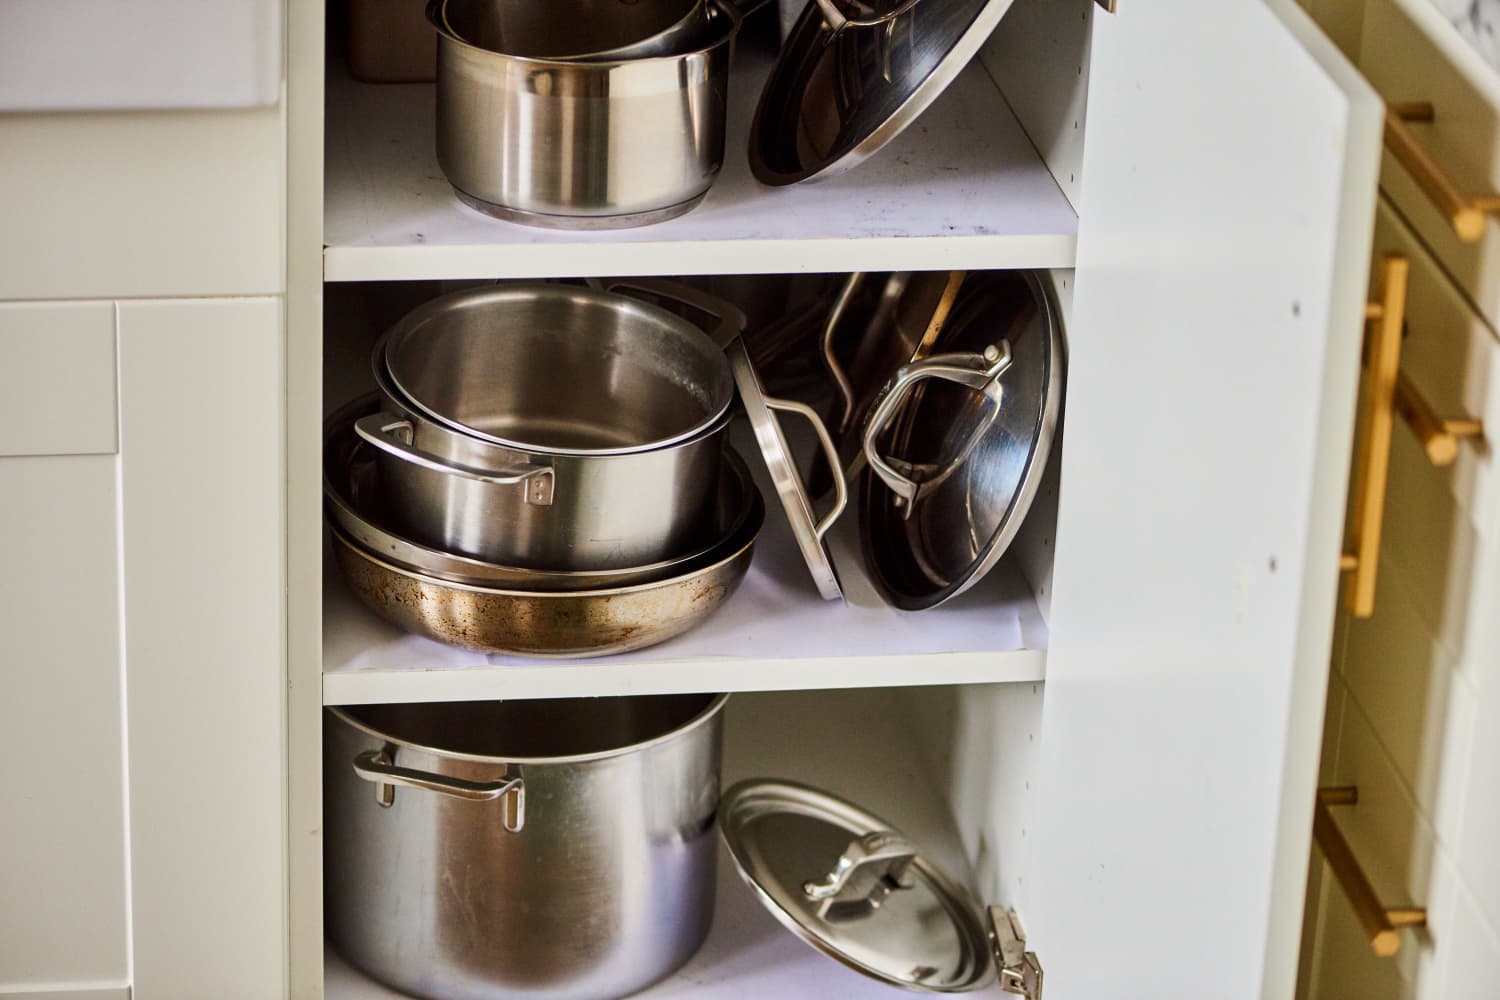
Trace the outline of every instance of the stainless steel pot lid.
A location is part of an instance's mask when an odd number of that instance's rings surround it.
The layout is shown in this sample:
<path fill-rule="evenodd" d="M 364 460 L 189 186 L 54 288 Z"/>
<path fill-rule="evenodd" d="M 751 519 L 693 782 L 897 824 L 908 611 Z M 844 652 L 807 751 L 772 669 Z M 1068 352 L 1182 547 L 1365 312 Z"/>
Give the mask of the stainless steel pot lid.
<path fill-rule="evenodd" d="M 968 275 L 948 319 L 925 359 L 902 366 L 873 405 L 863 432 L 863 448 L 868 467 L 862 475 L 861 532 L 866 560 L 876 585 L 895 606 L 912 611 L 933 607 L 963 592 L 988 573 L 1011 543 L 1033 500 L 1049 456 L 1059 414 L 1063 364 L 1062 340 L 1051 301 L 1039 278 L 1029 271 L 1003 271 Z"/>
<path fill-rule="evenodd" d="M 735 338 L 725 349 L 741 400 L 774 485 L 784 508 L 800 550 L 821 596 L 826 600 L 842 599 L 842 589 L 824 539 L 847 505 L 847 489 L 842 475 L 835 476 L 835 499 L 832 508 L 820 519 L 817 515 L 776 415 L 777 411 L 798 414 L 810 423 L 832 468 L 840 469 L 837 449 L 823 422 L 811 408 L 800 402 L 775 398 L 766 395 L 742 339 Z"/>
<path fill-rule="evenodd" d="M 790 781 L 756 779 L 736 784 L 724 794 L 719 807 L 720 832 L 742 876 L 777 920 L 806 942 L 844 964 L 875 979 L 903 988 L 939 992 L 965 992 L 983 987 L 994 978 L 987 934 L 980 912 L 968 893 L 940 870 L 916 846 L 882 820 L 829 793 Z"/>
<path fill-rule="evenodd" d="M 750 137 L 750 163 L 755 176 L 765 184 L 784 185 L 848 169 L 876 152 L 911 123 L 950 84 L 978 50 L 1011 4 L 1008 0 L 810 0 L 786 42 L 761 95 Z"/>

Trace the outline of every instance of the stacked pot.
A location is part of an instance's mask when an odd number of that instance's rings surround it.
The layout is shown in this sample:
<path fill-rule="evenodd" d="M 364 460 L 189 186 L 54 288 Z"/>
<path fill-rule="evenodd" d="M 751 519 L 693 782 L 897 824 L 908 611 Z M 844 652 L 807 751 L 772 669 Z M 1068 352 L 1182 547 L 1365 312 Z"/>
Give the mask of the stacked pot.
<path fill-rule="evenodd" d="M 484 0 L 429 0 L 426 16 L 437 33 L 437 153 L 439 164 L 463 202 L 488 214 L 529 225 L 578 229 L 620 228 L 665 220 L 687 212 L 705 196 L 723 162 L 730 49 L 741 22 L 740 0 L 572 0 L 566 5 L 488 2 Z"/>
<path fill-rule="evenodd" d="M 649 645 L 688 629 L 726 599 L 743 576 L 764 510 L 743 464 L 725 446 L 735 383 L 721 345 L 739 334 L 744 321 L 733 308 L 690 289 L 645 280 L 606 288 L 556 284 L 507 285 L 467 290 L 436 299 L 406 316 L 379 340 L 372 360 L 378 395 L 341 410 L 327 424 L 325 487 L 338 564 L 357 596 L 378 613 L 404 628 L 467 648 L 534 655 L 594 655 Z M 638 294 L 672 301 L 714 320 L 712 334 Z"/>

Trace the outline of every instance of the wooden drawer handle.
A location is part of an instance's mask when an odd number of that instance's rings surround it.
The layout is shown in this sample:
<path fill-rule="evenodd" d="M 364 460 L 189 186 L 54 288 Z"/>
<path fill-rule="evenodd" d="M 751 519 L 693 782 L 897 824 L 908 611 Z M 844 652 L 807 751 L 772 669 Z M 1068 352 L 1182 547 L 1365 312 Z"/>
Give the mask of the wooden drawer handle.
<path fill-rule="evenodd" d="M 1365 619 L 1373 614 L 1385 499 L 1389 476 L 1391 441 L 1395 416 L 1399 414 L 1416 436 L 1431 464 L 1445 467 L 1456 459 L 1460 442 L 1483 437 L 1483 422 L 1469 418 L 1444 418 L 1438 415 L 1399 368 L 1410 267 L 1407 257 L 1389 254 L 1380 260 L 1381 300 L 1367 304 L 1365 318 L 1375 327 L 1365 346 L 1365 365 L 1369 369 L 1364 409 L 1360 415 L 1360 438 L 1366 446 L 1357 474 L 1352 515 L 1353 551 L 1341 555 L 1340 570 L 1353 573 L 1347 588 L 1348 609 L 1353 616 Z"/>
<path fill-rule="evenodd" d="M 1436 113 L 1431 102 L 1399 102 L 1387 105 L 1384 133 L 1386 146 L 1436 207 L 1448 220 L 1458 238 L 1464 242 L 1476 242 L 1483 236 L 1487 217 L 1500 212 L 1500 194 L 1466 195 L 1421 144 L 1408 123 L 1434 121 Z"/>
<path fill-rule="evenodd" d="M 1315 841 L 1355 912 L 1375 954 L 1382 957 L 1395 956 L 1401 947 L 1400 928 L 1427 926 L 1427 910 L 1421 906 L 1384 907 L 1328 810 L 1329 805 L 1355 805 L 1358 800 L 1357 787 L 1344 786 L 1319 789 L 1315 803 L 1313 831 Z"/>

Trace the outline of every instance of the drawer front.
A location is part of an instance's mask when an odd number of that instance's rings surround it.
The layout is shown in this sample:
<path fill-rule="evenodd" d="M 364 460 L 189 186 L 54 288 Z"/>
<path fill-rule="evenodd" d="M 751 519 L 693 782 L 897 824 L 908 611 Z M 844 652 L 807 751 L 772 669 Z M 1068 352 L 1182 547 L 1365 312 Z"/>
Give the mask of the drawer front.
<path fill-rule="evenodd" d="M 83 303 L 0 303 L 0 400 L 0 456 L 88 454 L 108 454 L 117 451 L 115 322 L 112 302 Z"/>
<path fill-rule="evenodd" d="M 1492 439 L 1500 430 L 1500 338 L 1476 312 L 1383 196 L 1376 216 L 1375 255 L 1400 254 L 1410 262 L 1405 329 L 1401 350 L 1401 372 L 1418 395 L 1440 416 L 1480 418 L 1489 435 L 1460 442 L 1452 465 L 1434 466 L 1408 423 L 1399 421 L 1393 433 L 1383 535 L 1384 544 L 1377 593 L 1397 579 L 1422 620 L 1452 658 L 1476 665 L 1500 657 L 1500 626 L 1491 610 L 1500 598 L 1500 475 Z"/>
<path fill-rule="evenodd" d="M 1348 998 L 1414 997 L 1429 1000 L 1442 997 L 1442 971 L 1452 952 L 1454 900 L 1459 882 L 1449 849 L 1434 832 L 1418 804 L 1411 799 L 1372 722 L 1351 693 L 1344 708 L 1336 748 L 1333 783 L 1358 787 L 1358 804 L 1329 807 L 1331 815 L 1383 907 L 1416 905 L 1427 908 L 1429 929 L 1401 931 L 1401 950 L 1393 957 L 1377 957 L 1359 923 L 1347 893 L 1319 851 L 1314 850 L 1314 864 L 1322 866 L 1317 913 L 1308 915 L 1316 927 L 1308 1000 L 1344 1000 Z M 1330 690 L 1331 704 L 1347 696 L 1337 677 Z"/>
<path fill-rule="evenodd" d="M 1431 0 L 1369 0 L 1364 6 L 1359 62 L 1361 70 L 1388 103 L 1420 101 L 1432 103 L 1435 118 L 1430 122 L 1409 125 L 1419 144 L 1465 195 L 1500 193 L 1500 76 L 1464 41 Z M 1464 243 L 1455 234 L 1452 226 L 1396 158 L 1387 152 L 1380 183 L 1466 293 L 1492 324 L 1500 325 L 1500 222 L 1492 215 L 1478 242 Z"/>

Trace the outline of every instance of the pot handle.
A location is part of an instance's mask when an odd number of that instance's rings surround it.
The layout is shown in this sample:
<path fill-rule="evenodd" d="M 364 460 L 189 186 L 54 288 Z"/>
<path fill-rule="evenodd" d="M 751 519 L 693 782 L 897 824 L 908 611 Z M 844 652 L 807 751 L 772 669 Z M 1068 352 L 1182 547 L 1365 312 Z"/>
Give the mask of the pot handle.
<path fill-rule="evenodd" d="M 812 408 L 798 401 L 764 396 L 763 400 L 767 408 L 774 412 L 784 412 L 799 415 L 811 424 L 817 436 L 831 470 L 835 493 L 834 505 L 812 528 L 819 543 L 842 514 L 848 502 L 847 486 L 843 472 L 838 449 L 824 423 Z"/>
<path fill-rule="evenodd" d="M 450 463 L 412 445 L 413 425 L 408 419 L 383 413 L 376 413 L 357 419 L 353 429 L 364 442 L 399 459 L 432 471 L 499 486 L 523 485 L 525 492 L 525 500 L 530 505 L 549 506 L 554 502 L 555 471 L 548 465 L 520 464 L 502 470 L 484 471 Z"/>
<path fill-rule="evenodd" d="M 604 291 L 615 291 L 619 289 L 630 289 L 673 301 L 704 313 L 716 321 L 716 329 L 708 332 L 711 339 L 722 349 L 743 333 L 747 322 L 745 315 L 738 307 L 723 299 L 676 282 L 646 278 L 616 278 L 602 281 Z"/>
<path fill-rule="evenodd" d="M 867 276 L 862 272 L 855 272 L 848 276 L 838 295 L 825 323 L 821 339 L 821 346 L 824 363 L 834 380 L 842 402 L 842 416 L 839 422 L 839 431 L 846 430 L 853 416 L 856 402 L 852 384 L 834 350 L 834 337 L 854 296 Z"/>
<path fill-rule="evenodd" d="M 1002 394 L 999 378 L 1012 364 L 1009 342 L 1003 340 L 979 354 L 956 353 L 941 355 L 902 366 L 885 389 L 866 426 L 863 447 L 869 465 L 897 496 L 897 505 L 903 507 L 905 519 L 910 517 L 920 488 L 918 483 L 898 470 L 879 451 L 878 440 L 914 387 L 921 381 L 935 379 L 956 383 L 986 395 L 993 403 L 990 419 L 978 424 L 949 466 L 950 470 L 962 464 L 1000 410 Z"/>
<path fill-rule="evenodd" d="M 835 35 L 850 27 L 860 28 L 881 26 L 894 20 L 915 7 L 922 0 L 904 0 L 889 12 L 866 18 L 852 18 L 844 14 L 839 8 L 835 0 L 815 0 L 825 23 Z"/>
<path fill-rule="evenodd" d="M 357 776 L 376 785 L 376 798 L 379 805 L 387 808 L 393 805 L 395 785 L 434 792 L 469 801 L 491 801 L 503 797 L 505 801 L 504 827 L 508 832 L 519 832 L 524 828 L 525 812 L 525 792 L 523 778 L 509 776 L 491 781 L 480 782 L 396 766 L 387 751 L 371 751 L 361 752 L 353 761 L 353 770 Z"/>

